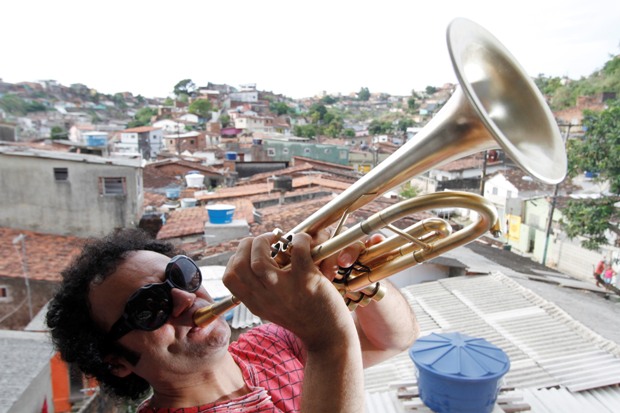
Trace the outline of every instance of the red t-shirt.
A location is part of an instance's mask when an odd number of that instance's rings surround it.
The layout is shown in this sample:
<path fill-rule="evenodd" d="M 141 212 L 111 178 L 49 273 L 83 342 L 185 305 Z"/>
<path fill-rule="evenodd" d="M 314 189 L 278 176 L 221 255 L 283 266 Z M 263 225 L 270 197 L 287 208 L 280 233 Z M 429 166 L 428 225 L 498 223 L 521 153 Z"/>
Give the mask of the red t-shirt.
<path fill-rule="evenodd" d="M 604 271 L 605 267 L 605 263 L 604 261 L 600 261 L 597 265 L 595 270 L 595 274 L 598 275 L 602 275 Z"/>
<path fill-rule="evenodd" d="M 168 409 L 153 409 L 148 406 L 148 399 L 139 407 L 138 413 L 251 413 L 272 413 L 295 412 L 300 410 L 304 363 L 301 348 L 298 340 L 291 332 L 274 324 L 266 324 L 255 328 L 242 335 L 229 346 L 229 351 L 241 369 L 245 382 L 252 392 L 237 398 L 217 403 L 211 403 L 200 406 Z"/>

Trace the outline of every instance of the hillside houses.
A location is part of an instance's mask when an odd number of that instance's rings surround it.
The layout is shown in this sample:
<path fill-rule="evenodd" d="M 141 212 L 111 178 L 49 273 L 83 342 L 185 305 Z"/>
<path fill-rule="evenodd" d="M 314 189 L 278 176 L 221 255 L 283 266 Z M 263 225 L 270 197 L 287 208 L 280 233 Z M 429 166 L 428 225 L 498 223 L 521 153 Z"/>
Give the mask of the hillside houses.
<path fill-rule="evenodd" d="M 162 99 L 140 99 L 125 92 L 95 102 L 87 101 L 95 93 L 83 85 L 62 86 L 51 82 L 7 86 L 0 81 L 0 93 L 15 93 L 25 98 L 46 91 L 60 99 L 49 112 L 16 117 L 1 113 L 0 173 L 5 195 L 0 203 L 0 244 L 7 253 L 0 260 L 0 310 L 9 315 L 2 319 L 2 328 L 23 329 L 47 301 L 60 278 L 60 271 L 88 237 L 99 236 L 121 227 L 141 227 L 159 239 L 171 242 L 202 264 L 225 265 L 242 238 L 279 229 L 288 231 L 327 204 L 405 144 L 389 134 L 369 135 L 367 121 L 354 122 L 355 138 L 314 139 L 294 136 L 294 128 L 310 120 L 290 114 L 278 116 L 270 111 L 270 102 L 286 101 L 285 97 L 258 90 L 254 84 L 239 88 L 209 84 L 188 99 L 207 98 L 215 109 L 211 119 L 201 119 L 187 111 L 190 102 L 166 102 Z M 478 193 L 483 186 L 485 196 L 496 206 L 504 234 L 498 239 L 483 240 L 522 254 L 571 274 L 589 274 L 591 262 L 599 255 L 579 248 L 578 240 L 568 240 L 559 226 L 566 199 L 589 189 L 584 185 L 561 184 L 556 200 L 551 196 L 554 188 L 536 183 L 514 167 L 499 151 L 489 151 L 486 166 L 482 154 L 466 157 L 410 178 L 422 194 L 455 189 Z M 367 102 L 345 97 L 334 105 L 358 114 L 378 111 L 402 112 L 404 99 L 376 94 Z M 350 226 L 393 205 L 399 200 L 398 189 L 348 215 L 345 225 Z M 425 267 L 435 281 L 466 273 L 464 266 L 453 257 Z M 420 105 L 414 117 L 422 123 L 432 117 L 449 96 L 449 85 Z M 235 208 L 231 224 L 212 223 L 206 207 L 224 204 Z M 435 215 L 434 210 L 416 212 L 393 225 L 400 229 Z M 127 127 L 138 111 L 145 108 L 153 111 L 147 126 Z M 446 220 L 455 231 L 467 223 L 469 216 L 451 216 Z M 53 127 L 61 127 L 67 134 L 67 139 L 47 141 Z M 290 104 L 301 112 L 320 100 L 311 99 Z M 620 261 L 619 249 L 610 246 L 604 253 Z M 408 129 L 407 138 L 412 140 L 423 124 Z"/>

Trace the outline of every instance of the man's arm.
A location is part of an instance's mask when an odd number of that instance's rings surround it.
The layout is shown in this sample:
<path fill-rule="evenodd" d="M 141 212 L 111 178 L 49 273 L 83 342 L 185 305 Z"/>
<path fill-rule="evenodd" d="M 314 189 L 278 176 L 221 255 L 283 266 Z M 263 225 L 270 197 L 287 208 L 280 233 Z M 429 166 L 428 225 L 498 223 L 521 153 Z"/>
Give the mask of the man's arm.
<path fill-rule="evenodd" d="M 383 279 L 382 283 L 387 289 L 385 296 L 379 301 L 373 301 L 364 307 L 358 307 L 353 314 L 358 330 L 363 356 L 363 364 L 365 368 L 381 362 L 408 349 L 419 335 L 419 327 L 413 311 L 403 296 L 389 281 Z"/>
<path fill-rule="evenodd" d="M 224 284 L 255 314 L 287 329 L 297 336 L 305 350 L 305 363 L 302 396 L 302 411 L 311 413 L 320 412 L 357 413 L 363 411 L 364 397 L 362 356 L 357 329 L 340 294 L 322 274 L 312 260 L 310 252 L 310 237 L 306 234 L 294 235 L 291 251 L 291 268 L 283 271 L 270 256 L 270 246 L 274 241 L 272 233 L 255 238 L 247 238 L 241 241 L 235 254 L 228 263 L 224 276 Z"/>
<path fill-rule="evenodd" d="M 364 368 L 368 367 L 383 361 L 399 353 L 408 349 L 419 335 L 419 326 L 412 310 L 404 296 L 387 279 L 380 282 L 387 288 L 385 296 L 379 301 L 371 301 L 366 307 L 359 307 L 352 313 L 357 327 L 362 349 Z M 363 243 L 357 242 L 343 250 L 336 258 L 336 265 L 331 257 L 321 264 L 322 271 L 329 279 L 335 265 L 347 268 L 353 264 L 364 248 L 369 247 L 382 241 L 384 237 L 378 234 L 374 234 Z"/>

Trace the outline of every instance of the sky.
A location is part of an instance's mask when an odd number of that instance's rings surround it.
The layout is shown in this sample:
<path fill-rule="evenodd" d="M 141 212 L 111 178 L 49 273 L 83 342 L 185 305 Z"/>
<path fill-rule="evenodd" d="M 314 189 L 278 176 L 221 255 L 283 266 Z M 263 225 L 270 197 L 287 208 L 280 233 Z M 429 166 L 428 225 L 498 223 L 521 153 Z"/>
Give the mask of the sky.
<path fill-rule="evenodd" d="M 620 0 L 523 0 L 519 1 L 445 0 L 418 1 L 410 0 L 312 0 L 241 0 L 225 1 L 191 0 L 105 0 L 4 0 L 0 11 L 0 79 L 12 83 L 53 79 L 64 85 L 81 83 L 102 93 L 130 92 L 148 97 L 167 97 L 180 80 L 190 79 L 199 87 L 209 82 L 234 86 L 253 82 L 258 89 L 299 99 L 324 93 L 335 95 L 355 93 L 365 86 L 372 93 L 381 92 L 397 95 L 410 95 L 411 91 L 456 82 L 446 43 L 446 29 L 452 20 L 460 17 L 472 20 L 490 31 L 516 58 L 529 75 L 565 76 L 576 80 L 601 69 L 611 56 L 620 54 Z"/>

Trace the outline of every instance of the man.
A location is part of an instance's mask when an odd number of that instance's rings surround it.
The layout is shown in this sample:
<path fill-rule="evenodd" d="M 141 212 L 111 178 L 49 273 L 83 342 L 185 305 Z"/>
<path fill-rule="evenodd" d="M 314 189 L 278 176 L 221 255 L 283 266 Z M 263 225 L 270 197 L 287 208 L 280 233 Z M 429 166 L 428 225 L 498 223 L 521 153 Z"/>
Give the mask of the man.
<path fill-rule="evenodd" d="M 593 274 L 596 281 L 596 285 L 600 287 L 601 286 L 600 281 L 601 283 L 602 279 L 606 266 L 607 262 L 605 258 L 602 258 L 597 264 L 594 270 Z"/>
<path fill-rule="evenodd" d="M 75 362 L 84 373 L 96 377 L 105 391 L 119 397 L 137 399 L 152 388 L 152 395 L 141 407 L 141 413 L 182 409 L 186 412 L 242 411 L 247 412 L 358 412 L 363 410 L 363 380 L 361 370 L 408 348 L 418 334 L 414 316 L 404 298 L 391 286 L 383 300 L 358 309 L 352 316 L 335 288 L 312 261 L 310 254 L 311 238 L 303 233 L 293 238 L 290 270 L 281 270 L 270 256 L 270 246 L 274 241 L 272 233 L 242 240 L 224 275 L 224 283 L 256 315 L 273 322 L 254 329 L 229 346 L 230 328 L 224 320 L 218 319 L 204 327 L 195 326 L 192 317 L 195 311 L 212 303 L 212 299 L 201 284 L 200 270 L 189 258 L 177 255 L 172 246 L 152 239 L 139 230 L 124 230 L 87 244 L 71 265 L 63 271 L 63 281 L 59 292 L 51 302 L 47 317 L 53 339 L 65 361 Z M 348 266 L 359 253 L 361 246 L 352 246 L 337 257 L 339 265 Z M 324 273 L 331 278 L 336 262 L 321 263 Z"/>

